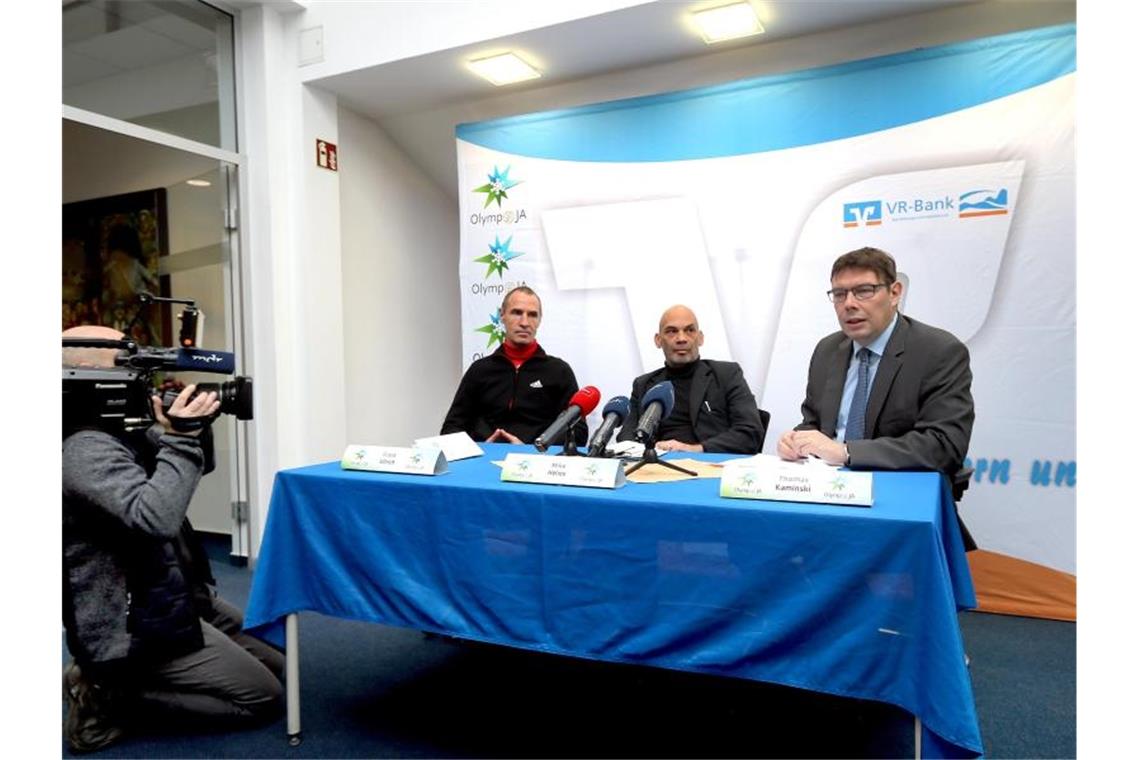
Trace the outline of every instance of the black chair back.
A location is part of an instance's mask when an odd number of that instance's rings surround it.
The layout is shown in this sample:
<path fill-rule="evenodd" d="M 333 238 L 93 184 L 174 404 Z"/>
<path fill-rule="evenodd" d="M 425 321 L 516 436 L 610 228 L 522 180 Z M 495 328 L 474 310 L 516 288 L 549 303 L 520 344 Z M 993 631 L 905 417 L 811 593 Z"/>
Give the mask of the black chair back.
<path fill-rule="evenodd" d="M 952 497 L 955 503 L 956 514 L 958 511 L 957 506 L 969 486 L 971 478 L 975 471 L 973 467 L 962 467 L 951 480 Z M 979 547 L 959 514 L 956 515 L 966 552 L 975 551 Z"/>
<path fill-rule="evenodd" d="M 762 426 L 760 441 L 760 451 L 763 451 L 763 447 L 770 421 L 770 412 L 761 408 L 758 408 L 759 414 L 761 420 Z"/>

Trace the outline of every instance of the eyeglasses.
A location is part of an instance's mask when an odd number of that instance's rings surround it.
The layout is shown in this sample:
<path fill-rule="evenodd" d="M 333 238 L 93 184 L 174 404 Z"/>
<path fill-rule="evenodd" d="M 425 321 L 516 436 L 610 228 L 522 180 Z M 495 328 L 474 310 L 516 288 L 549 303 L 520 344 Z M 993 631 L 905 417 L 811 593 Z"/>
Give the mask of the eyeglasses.
<path fill-rule="evenodd" d="M 826 295 L 833 304 L 840 304 L 846 301 L 849 292 L 853 294 L 858 301 L 865 301 L 871 299 L 875 294 L 879 288 L 886 288 L 890 285 L 883 283 L 876 284 L 862 284 L 849 289 L 847 288 L 837 288 L 826 291 Z"/>

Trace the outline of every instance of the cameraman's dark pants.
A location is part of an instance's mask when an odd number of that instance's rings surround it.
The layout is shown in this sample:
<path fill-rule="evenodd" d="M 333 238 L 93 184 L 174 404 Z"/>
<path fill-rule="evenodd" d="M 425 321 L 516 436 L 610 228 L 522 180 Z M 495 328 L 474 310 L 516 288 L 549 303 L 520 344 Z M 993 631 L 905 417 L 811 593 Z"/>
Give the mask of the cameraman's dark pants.
<path fill-rule="evenodd" d="M 278 716 L 283 708 L 284 655 L 277 649 L 242 631 L 242 617 L 240 611 L 220 597 L 214 597 L 212 615 L 202 617 L 204 648 L 149 669 L 137 677 L 132 722 L 143 721 L 144 726 L 152 720 L 180 727 L 226 728 L 269 720 Z"/>

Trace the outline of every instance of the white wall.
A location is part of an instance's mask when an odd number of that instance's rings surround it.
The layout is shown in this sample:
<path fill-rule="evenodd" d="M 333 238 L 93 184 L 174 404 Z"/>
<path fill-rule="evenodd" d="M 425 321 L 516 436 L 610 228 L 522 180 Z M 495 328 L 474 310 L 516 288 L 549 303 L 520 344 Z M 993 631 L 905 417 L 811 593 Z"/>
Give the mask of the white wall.
<path fill-rule="evenodd" d="M 488 39 L 492 39 L 641 4 L 647 0 L 576 0 L 572 2 L 545 0 L 388 0 L 384 2 L 363 2 L 348 0 L 323 0 L 311 4 L 301 16 L 300 28 L 322 27 L 324 61 L 304 66 L 302 77 L 304 82 Z"/>
<path fill-rule="evenodd" d="M 316 140 L 320 138 L 334 143 L 338 143 L 337 102 L 334 95 L 304 85 L 301 90 L 303 127 L 298 152 L 302 163 L 300 205 L 293 218 L 295 247 L 291 261 L 294 268 L 293 312 L 294 320 L 292 338 L 297 341 L 290 366 L 284 368 L 294 379 L 292 403 L 283 412 L 299 419 L 300 441 L 294 441 L 301 456 L 286 467 L 340 458 L 345 445 L 346 412 L 341 259 L 340 208 L 341 197 L 339 174 L 316 165 Z"/>
<path fill-rule="evenodd" d="M 437 434 L 460 374 L 460 352 L 457 254 L 459 241 L 458 209 L 450 197 L 428 179 L 374 122 L 342 107 L 339 112 L 339 144 L 344 327 L 345 391 L 348 414 L 346 443 L 409 446 L 414 438 Z"/>

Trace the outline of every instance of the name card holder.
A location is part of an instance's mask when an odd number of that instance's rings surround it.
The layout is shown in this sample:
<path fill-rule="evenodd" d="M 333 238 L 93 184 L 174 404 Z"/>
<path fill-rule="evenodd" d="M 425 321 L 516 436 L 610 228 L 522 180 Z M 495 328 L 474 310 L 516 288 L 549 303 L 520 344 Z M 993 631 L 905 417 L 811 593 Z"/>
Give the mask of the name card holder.
<path fill-rule="evenodd" d="M 766 462 L 729 462 L 723 466 L 719 493 L 721 497 L 817 503 L 851 506 L 871 507 L 873 501 L 873 475 L 869 472 L 842 471 L 829 467 L 807 463 Z"/>
<path fill-rule="evenodd" d="M 415 447 L 427 447 L 432 446 L 441 448 L 448 462 L 474 457 L 483 456 L 483 451 L 466 432 L 461 431 L 454 433 L 417 439 L 412 442 Z"/>
<path fill-rule="evenodd" d="M 442 450 L 438 446 L 403 447 L 348 445 L 341 460 L 341 469 L 424 475 L 436 475 L 447 471 L 447 461 Z"/>
<path fill-rule="evenodd" d="M 606 459 L 577 456 L 561 457 L 529 454 L 509 453 L 502 467 L 500 477 L 501 481 L 589 487 L 615 489 L 625 484 L 625 475 L 621 459 Z"/>

